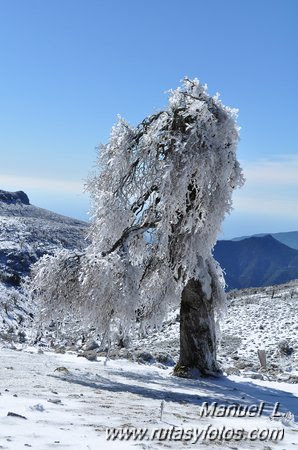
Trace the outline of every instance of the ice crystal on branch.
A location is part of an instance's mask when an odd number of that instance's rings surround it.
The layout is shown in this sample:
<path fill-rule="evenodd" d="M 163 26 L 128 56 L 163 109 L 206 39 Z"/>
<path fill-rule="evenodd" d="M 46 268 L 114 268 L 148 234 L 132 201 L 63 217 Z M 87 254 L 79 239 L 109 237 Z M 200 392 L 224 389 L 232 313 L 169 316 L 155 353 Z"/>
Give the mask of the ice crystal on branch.
<path fill-rule="evenodd" d="M 181 87 L 170 92 L 168 108 L 150 116 L 134 128 L 120 118 L 112 130 L 109 142 L 100 147 L 97 165 L 99 171 L 88 181 L 87 189 L 90 193 L 93 205 L 90 232 L 91 244 L 77 262 L 78 281 L 74 293 L 61 288 L 61 283 L 70 283 L 71 278 L 64 274 L 69 270 L 67 266 L 58 273 L 56 269 L 51 271 L 53 279 L 45 285 L 38 273 L 42 268 L 43 261 L 35 268 L 38 294 L 47 302 L 49 283 L 57 284 L 55 279 L 60 276 L 59 287 L 64 299 L 56 293 L 57 301 L 66 305 L 76 303 L 87 320 L 96 324 L 102 333 L 108 332 L 114 325 L 120 326 L 123 333 L 128 332 L 135 323 L 147 325 L 160 321 L 169 305 L 179 305 L 182 290 L 190 279 L 199 280 L 208 298 L 216 292 L 216 302 L 220 303 L 223 298 L 223 288 L 220 280 L 221 271 L 211 254 L 224 216 L 232 210 L 232 191 L 243 183 L 242 173 L 236 158 L 236 148 L 238 141 L 238 128 L 236 122 L 236 111 L 222 105 L 217 94 L 214 98 L 208 95 L 206 86 L 201 85 L 198 80 L 185 79 Z M 56 261 L 61 265 L 61 257 Z M 69 255 L 70 261 L 75 256 Z"/>

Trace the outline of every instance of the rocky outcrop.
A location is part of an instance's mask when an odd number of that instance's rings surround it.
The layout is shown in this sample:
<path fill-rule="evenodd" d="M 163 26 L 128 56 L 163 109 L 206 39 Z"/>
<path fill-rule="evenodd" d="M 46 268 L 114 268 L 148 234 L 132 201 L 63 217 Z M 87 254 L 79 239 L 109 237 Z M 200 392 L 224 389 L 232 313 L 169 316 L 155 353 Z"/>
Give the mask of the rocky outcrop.
<path fill-rule="evenodd" d="M 3 191 L 5 190 L 0 190 L 0 202 L 3 202 L 7 204 L 21 204 L 28 205 L 30 204 L 29 199 L 26 193 L 22 191 L 13 192 Z"/>

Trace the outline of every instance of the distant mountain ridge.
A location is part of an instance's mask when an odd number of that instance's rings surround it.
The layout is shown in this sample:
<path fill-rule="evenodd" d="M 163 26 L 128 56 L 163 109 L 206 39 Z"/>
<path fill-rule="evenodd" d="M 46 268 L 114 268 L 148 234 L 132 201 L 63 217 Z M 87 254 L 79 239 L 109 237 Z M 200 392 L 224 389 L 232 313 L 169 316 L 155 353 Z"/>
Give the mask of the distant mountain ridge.
<path fill-rule="evenodd" d="M 285 283 L 298 278 L 298 250 L 291 248 L 277 240 L 271 235 L 255 236 L 238 240 L 224 240 L 218 241 L 214 249 L 214 256 L 226 273 L 227 290 L 266 286 Z"/>
<path fill-rule="evenodd" d="M 261 237 L 265 236 L 269 234 L 275 238 L 277 240 L 288 246 L 297 250 L 298 250 L 298 231 L 292 231 L 288 232 L 270 233 L 263 233 L 257 234 L 250 236 L 246 236 L 238 237 L 231 239 L 234 241 L 238 241 L 252 237 Z"/>

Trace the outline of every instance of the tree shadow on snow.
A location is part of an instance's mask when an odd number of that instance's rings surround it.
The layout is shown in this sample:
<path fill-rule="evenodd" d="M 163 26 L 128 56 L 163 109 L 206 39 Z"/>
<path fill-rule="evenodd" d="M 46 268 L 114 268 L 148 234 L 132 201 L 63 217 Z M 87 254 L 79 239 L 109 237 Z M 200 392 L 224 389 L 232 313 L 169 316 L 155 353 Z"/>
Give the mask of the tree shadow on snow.
<path fill-rule="evenodd" d="M 186 403 L 199 406 L 205 401 L 209 403 L 216 402 L 220 404 L 230 405 L 234 404 L 247 405 L 258 404 L 262 401 L 265 402 L 264 414 L 271 414 L 273 407 L 276 402 L 280 403 L 279 411 L 284 412 L 291 411 L 297 419 L 298 415 L 298 401 L 297 397 L 290 393 L 285 391 L 265 386 L 261 386 L 249 381 L 234 381 L 227 377 L 223 376 L 215 378 L 184 379 L 166 374 L 162 375 L 157 371 L 148 371 L 144 373 L 134 372 L 122 369 L 105 368 L 100 374 L 75 374 L 71 373 L 65 376 L 51 375 L 56 378 L 62 379 L 67 382 L 77 384 L 95 389 L 118 393 L 128 393 L 152 399 L 170 402 Z"/>

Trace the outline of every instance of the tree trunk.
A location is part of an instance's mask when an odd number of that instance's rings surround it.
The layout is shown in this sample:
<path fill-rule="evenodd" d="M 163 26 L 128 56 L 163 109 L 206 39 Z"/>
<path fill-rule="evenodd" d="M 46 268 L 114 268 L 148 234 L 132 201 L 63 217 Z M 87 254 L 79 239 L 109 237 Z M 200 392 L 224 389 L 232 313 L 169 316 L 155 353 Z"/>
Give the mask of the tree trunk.
<path fill-rule="evenodd" d="M 175 375 L 185 377 L 203 375 L 215 375 L 220 373 L 216 360 L 216 339 L 214 313 L 213 296 L 209 300 L 203 291 L 201 283 L 197 280 L 190 280 L 185 287 L 182 294 L 180 313 L 180 359 L 174 371 Z"/>

